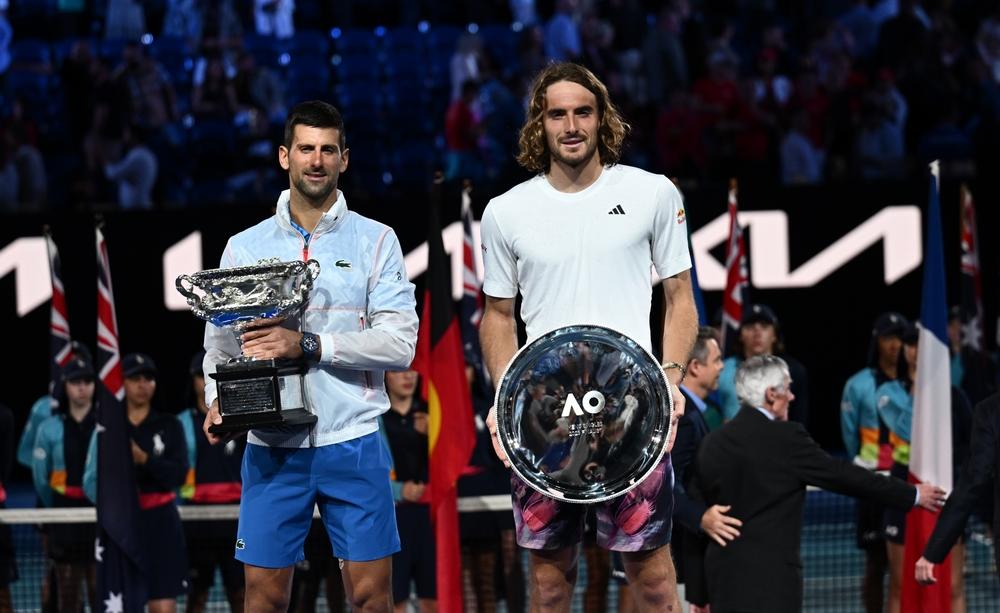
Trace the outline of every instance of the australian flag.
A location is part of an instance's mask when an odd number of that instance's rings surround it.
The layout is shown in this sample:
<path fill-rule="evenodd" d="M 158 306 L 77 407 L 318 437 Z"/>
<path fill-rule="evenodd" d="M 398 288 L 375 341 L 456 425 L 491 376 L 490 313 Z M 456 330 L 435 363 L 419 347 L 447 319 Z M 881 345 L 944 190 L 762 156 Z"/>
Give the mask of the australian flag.
<path fill-rule="evenodd" d="M 105 613 L 143 612 L 148 599 L 145 581 L 141 570 L 144 566 L 140 534 L 140 511 L 133 462 L 127 430 L 125 409 L 122 400 L 124 392 L 110 270 L 106 246 L 100 227 L 96 231 L 97 258 L 99 375 L 102 383 L 98 386 L 97 423 L 97 539 L 95 543 L 95 558 L 97 566 L 97 595 Z"/>
<path fill-rule="evenodd" d="M 470 188 L 466 186 L 462 192 L 461 220 L 463 229 L 463 293 L 460 305 L 460 325 L 466 364 L 475 370 L 477 379 L 485 383 L 490 381 L 483 361 L 479 339 L 479 325 L 483 316 L 484 302 L 479 281 L 473 233 L 473 216 L 471 202 Z"/>
<path fill-rule="evenodd" d="M 723 298 L 722 319 L 722 349 L 725 356 L 731 355 L 735 349 L 735 342 L 742 319 L 744 306 L 749 303 L 749 278 L 744 237 L 742 228 L 738 222 L 737 187 L 735 179 L 731 181 L 728 199 L 729 225 L 729 235 L 726 252 L 726 285 Z"/>
<path fill-rule="evenodd" d="M 983 321 L 982 288 L 977 237 L 976 215 L 972 195 L 964 184 L 961 191 L 961 224 L 960 228 L 961 258 L 961 302 L 962 346 L 978 352 L 983 349 Z"/>
<path fill-rule="evenodd" d="M 50 313 L 50 391 L 55 389 L 62 369 L 73 358 L 73 351 L 71 339 L 66 298 L 61 273 L 61 263 L 57 248 L 48 229 L 46 227 L 44 233 L 48 255 L 52 294 Z"/>

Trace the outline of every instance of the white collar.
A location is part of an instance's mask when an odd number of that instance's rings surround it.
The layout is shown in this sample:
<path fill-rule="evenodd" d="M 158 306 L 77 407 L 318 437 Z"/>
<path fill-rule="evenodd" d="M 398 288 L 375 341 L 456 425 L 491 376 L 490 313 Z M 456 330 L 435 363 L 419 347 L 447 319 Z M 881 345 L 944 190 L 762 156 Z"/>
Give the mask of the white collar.
<path fill-rule="evenodd" d="M 761 407 L 754 407 L 754 408 L 765 416 L 771 421 L 773 421 L 776 419 L 774 415 L 772 413 L 765 409 Z"/>
<path fill-rule="evenodd" d="M 337 189 L 337 199 L 329 211 L 323 214 L 312 234 L 329 231 L 344 221 L 348 211 L 345 197 L 342 191 Z M 276 215 L 281 226 L 289 230 L 293 230 L 290 215 L 290 190 L 286 189 L 279 195 L 276 206 Z"/>

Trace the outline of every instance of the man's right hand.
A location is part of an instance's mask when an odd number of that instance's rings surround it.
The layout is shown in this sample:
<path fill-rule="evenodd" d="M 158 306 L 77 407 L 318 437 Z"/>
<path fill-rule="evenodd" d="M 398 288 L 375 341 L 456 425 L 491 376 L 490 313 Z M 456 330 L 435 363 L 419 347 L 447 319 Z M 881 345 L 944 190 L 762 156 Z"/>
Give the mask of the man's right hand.
<path fill-rule="evenodd" d="M 214 445 L 220 443 L 224 438 L 211 432 L 209 430 L 210 426 L 223 423 L 219 409 L 218 399 L 215 399 L 207 411 L 203 425 L 203 430 L 210 444 Z"/>
<path fill-rule="evenodd" d="M 936 514 L 944 505 L 946 501 L 946 492 L 941 488 L 936 485 L 923 483 L 916 486 L 919 493 L 918 501 L 916 505 Z"/>
<path fill-rule="evenodd" d="M 510 468 L 510 463 L 499 441 L 497 430 L 496 415 L 496 411 L 495 406 L 490 409 L 487 417 L 486 424 L 491 436 L 491 439 L 494 451 L 497 456 L 503 463 L 505 467 Z"/>
<path fill-rule="evenodd" d="M 405 501 L 412 502 L 414 503 L 420 501 L 424 494 L 426 485 L 424 484 L 413 481 L 407 481 L 403 483 L 402 492 L 402 496 Z"/>
<path fill-rule="evenodd" d="M 738 528 L 742 526 L 742 521 L 734 517 L 726 515 L 731 506 L 713 505 L 706 510 L 701 519 L 700 525 L 704 532 L 722 547 L 726 546 L 728 542 L 738 538 L 740 535 Z"/>

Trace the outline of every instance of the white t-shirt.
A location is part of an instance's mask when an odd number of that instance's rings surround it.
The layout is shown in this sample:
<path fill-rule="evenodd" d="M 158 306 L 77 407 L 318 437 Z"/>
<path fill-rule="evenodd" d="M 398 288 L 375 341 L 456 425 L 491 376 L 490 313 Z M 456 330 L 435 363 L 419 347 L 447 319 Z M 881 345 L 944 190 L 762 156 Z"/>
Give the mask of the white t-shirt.
<path fill-rule="evenodd" d="M 573 324 L 596 324 L 618 330 L 651 351 L 649 318 L 652 294 L 651 265 L 661 279 L 672 276 L 691 268 L 685 214 L 680 193 L 666 177 L 619 164 L 605 169 L 594 183 L 581 192 L 565 193 L 554 189 L 543 174 L 520 184 L 490 202 L 483 215 L 481 228 L 485 275 L 484 293 L 495 298 L 514 298 L 519 290 L 522 295 L 521 316 L 525 323 L 529 341 L 553 329 Z"/>

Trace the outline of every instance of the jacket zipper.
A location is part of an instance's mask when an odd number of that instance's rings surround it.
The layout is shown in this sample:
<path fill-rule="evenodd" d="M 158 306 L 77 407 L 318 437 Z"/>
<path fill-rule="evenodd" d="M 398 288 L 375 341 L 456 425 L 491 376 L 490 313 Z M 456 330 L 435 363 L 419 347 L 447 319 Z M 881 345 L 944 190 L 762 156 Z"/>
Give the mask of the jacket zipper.
<path fill-rule="evenodd" d="M 318 226 L 311 234 L 310 232 L 308 239 L 303 236 L 303 242 L 302 257 L 303 261 L 308 261 L 309 257 L 309 247 L 311 243 L 320 233 Z"/>
<path fill-rule="evenodd" d="M 301 383 L 302 387 L 303 403 L 307 411 L 311 411 L 310 403 L 308 397 L 306 375 L 303 373 Z M 310 234 L 308 238 L 302 237 L 303 244 L 302 251 L 302 261 L 308 261 L 309 257 L 309 244 L 313 234 Z M 315 427 L 310 428 L 309 439 L 309 447 L 316 447 L 316 439 L 317 435 Z M 302 330 L 305 331 L 304 327 L 305 321 L 303 312 Z"/>

